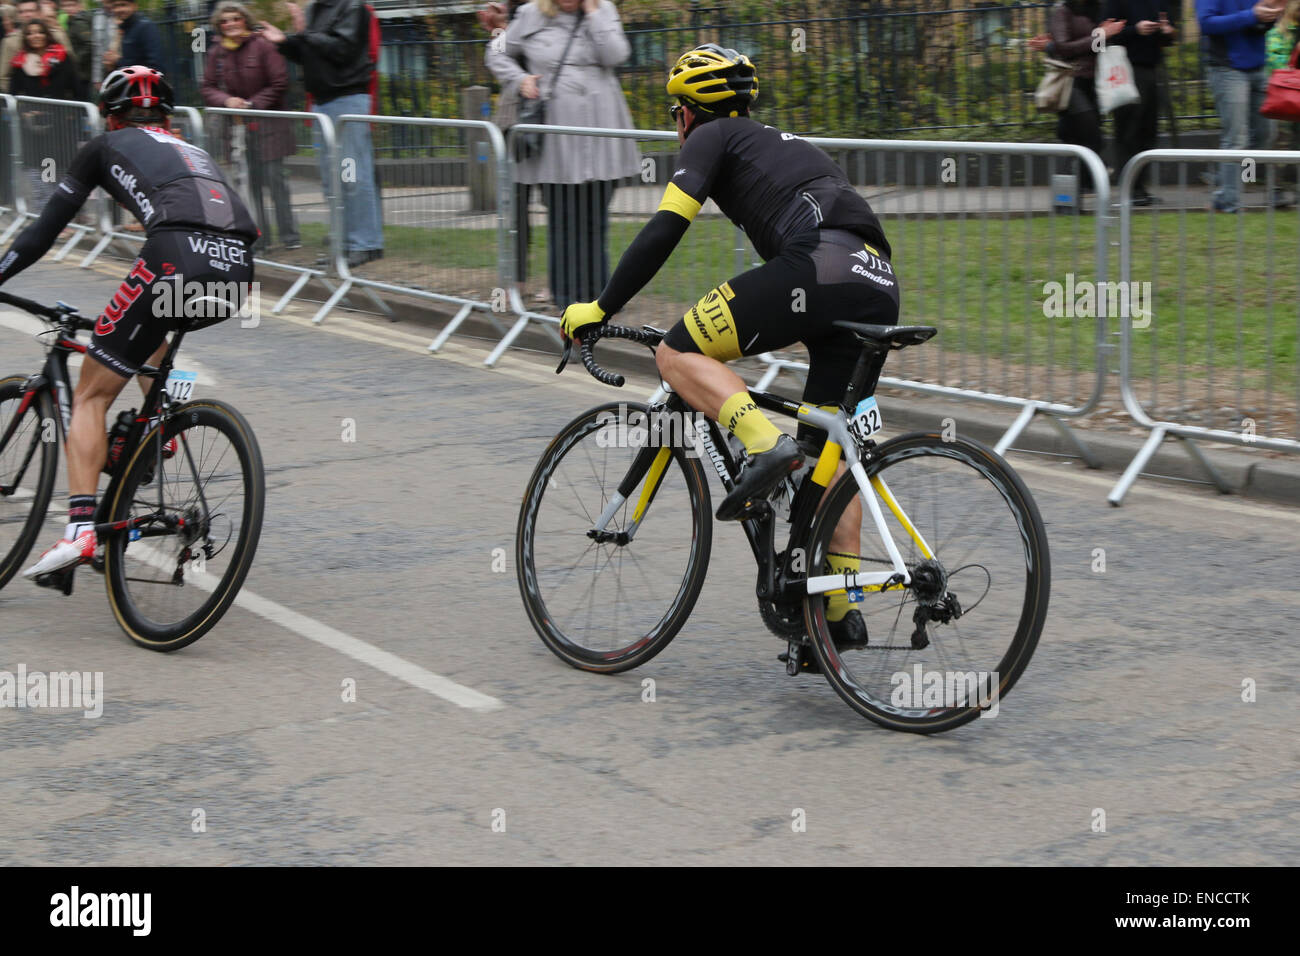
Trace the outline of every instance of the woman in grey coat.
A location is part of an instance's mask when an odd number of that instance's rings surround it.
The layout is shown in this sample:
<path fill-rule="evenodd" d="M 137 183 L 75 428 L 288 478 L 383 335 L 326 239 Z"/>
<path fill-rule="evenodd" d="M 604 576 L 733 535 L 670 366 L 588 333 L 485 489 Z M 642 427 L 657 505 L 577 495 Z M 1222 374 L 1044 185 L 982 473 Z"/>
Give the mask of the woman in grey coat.
<path fill-rule="evenodd" d="M 523 98 L 546 98 L 546 124 L 622 129 L 632 127 L 631 115 L 613 69 L 631 54 L 615 5 L 609 0 L 537 0 L 519 7 L 504 34 L 489 45 L 485 63 L 504 88 L 516 83 Z M 616 180 L 639 173 L 639 158 L 634 141 L 614 138 L 546 136 L 540 156 L 518 162 L 515 169 L 517 183 L 540 183 L 548 212 L 548 259 L 552 297 L 560 310 L 573 302 L 592 300 L 603 288 L 609 276 L 607 240 L 608 210 Z"/>

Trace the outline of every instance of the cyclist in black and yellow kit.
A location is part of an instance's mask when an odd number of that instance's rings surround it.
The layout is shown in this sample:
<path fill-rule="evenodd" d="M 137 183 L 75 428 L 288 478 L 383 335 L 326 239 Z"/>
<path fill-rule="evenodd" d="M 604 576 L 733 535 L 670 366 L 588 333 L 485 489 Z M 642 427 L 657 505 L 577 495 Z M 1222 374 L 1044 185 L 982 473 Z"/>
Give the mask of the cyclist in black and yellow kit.
<path fill-rule="evenodd" d="M 759 89 L 753 65 L 744 54 L 709 43 L 684 53 L 671 70 L 667 90 L 679 102 L 670 109 L 683 148 L 658 210 L 629 247 L 597 301 L 568 306 L 561 328 L 568 337 L 617 313 L 661 268 L 708 197 L 745 232 L 765 263 L 712 289 L 670 330 L 656 353 L 661 377 L 693 407 L 727 427 L 745 445 L 746 463 L 737 487 L 721 503 L 716 516 L 723 521 L 743 518 L 750 502 L 765 498 L 787 474 L 803 465 L 804 451 L 755 406 L 742 380 L 722 363 L 801 342 L 808 347 L 810 369 L 802 400 L 812 404 L 835 405 L 841 400 L 861 348 L 851 333 L 831 327 L 837 319 L 896 325 L 899 312 L 899 284 L 890 262 L 890 246 L 873 211 L 828 156 L 796 136 L 756 122 L 747 115 Z M 866 628 L 844 594 L 830 596 L 826 615 L 840 647 L 866 644 Z M 857 570 L 861 511 L 847 515 L 832 542 L 831 574 Z M 801 438 L 825 435 L 801 425 Z"/>

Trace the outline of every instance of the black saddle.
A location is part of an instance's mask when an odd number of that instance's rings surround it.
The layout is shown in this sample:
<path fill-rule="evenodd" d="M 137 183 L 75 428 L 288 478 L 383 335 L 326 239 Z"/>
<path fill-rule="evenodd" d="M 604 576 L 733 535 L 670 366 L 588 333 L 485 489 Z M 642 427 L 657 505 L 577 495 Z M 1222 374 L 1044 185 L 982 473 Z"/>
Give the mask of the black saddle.
<path fill-rule="evenodd" d="M 923 343 L 937 334 L 937 328 L 926 326 L 879 325 L 841 320 L 835 320 L 831 324 L 837 328 L 848 330 L 862 343 L 881 350 L 897 350 L 909 346 Z"/>

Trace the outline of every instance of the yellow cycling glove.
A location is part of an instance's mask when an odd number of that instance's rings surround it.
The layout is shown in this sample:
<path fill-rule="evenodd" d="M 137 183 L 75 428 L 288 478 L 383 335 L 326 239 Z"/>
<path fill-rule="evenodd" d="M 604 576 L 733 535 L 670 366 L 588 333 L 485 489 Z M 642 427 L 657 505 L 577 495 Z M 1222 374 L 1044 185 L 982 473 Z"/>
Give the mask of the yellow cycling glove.
<path fill-rule="evenodd" d="M 566 338 L 573 338 L 578 331 L 587 326 L 603 322 L 606 316 L 604 310 L 594 301 L 584 303 L 574 303 L 567 307 L 562 317 L 561 328 Z"/>

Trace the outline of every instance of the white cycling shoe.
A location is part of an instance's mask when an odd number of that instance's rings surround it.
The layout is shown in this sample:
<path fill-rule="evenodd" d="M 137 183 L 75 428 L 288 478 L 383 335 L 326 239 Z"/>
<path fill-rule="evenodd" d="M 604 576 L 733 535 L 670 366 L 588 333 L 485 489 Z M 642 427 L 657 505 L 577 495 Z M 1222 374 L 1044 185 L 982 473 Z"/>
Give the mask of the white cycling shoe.
<path fill-rule="evenodd" d="M 97 546 L 96 534 L 93 529 L 86 529 L 81 532 L 74 541 L 62 539 L 43 554 L 37 563 L 23 572 L 23 577 L 33 579 L 93 560 Z"/>

